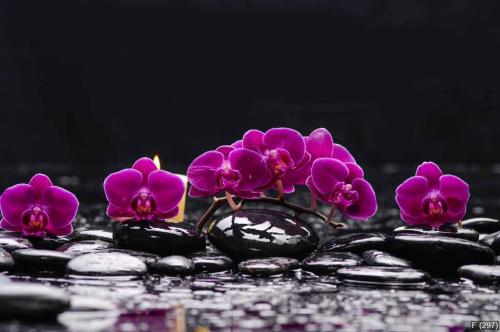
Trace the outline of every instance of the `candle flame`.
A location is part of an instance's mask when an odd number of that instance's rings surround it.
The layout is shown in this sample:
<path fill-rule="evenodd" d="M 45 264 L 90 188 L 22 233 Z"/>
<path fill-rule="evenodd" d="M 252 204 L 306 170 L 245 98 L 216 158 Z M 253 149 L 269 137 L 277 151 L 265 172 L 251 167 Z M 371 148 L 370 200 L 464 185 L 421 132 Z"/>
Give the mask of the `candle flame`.
<path fill-rule="evenodd" d="M 155 153 L 153 160 L 153 161 L 159 171 L 161 169 L 161 165 L 159 156 L 156 154 Z"/>

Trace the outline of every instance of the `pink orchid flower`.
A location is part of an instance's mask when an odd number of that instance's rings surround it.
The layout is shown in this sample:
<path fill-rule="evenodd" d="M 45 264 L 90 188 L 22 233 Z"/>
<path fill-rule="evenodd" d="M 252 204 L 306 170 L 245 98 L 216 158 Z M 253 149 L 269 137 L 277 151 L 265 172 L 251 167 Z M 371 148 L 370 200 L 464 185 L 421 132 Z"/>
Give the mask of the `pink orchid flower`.
<path fill-rule="evenodd" d="M 250 130 L 245 133 L 243 137 L 242 144 L 243 148 L 252 150 L 262 155 L 265 159 L 272 176 L 269 182 L 261 189 L 264 191 L 272 187 L 277 187 L 276 182 L 281 179 L 284 193 L 294 192 L 294 179 L 287 179 L 293 171 L 298 169 L 309 161 L 310 157 L 306 152 L 306 145 L 302 136 L 298 131 L 288 128 L 272 128 L 264 133 L 258 130 Z"/>
<path fill-rule="evenodd" d="M 307 180 L 307 185 L 313 195 L 326 203 L 332 204 L 343 214 L 353 219 L 361 220 L 365 220 L 373 216 L 377 210 L 377 203 L 375 193 L 371 185 L 364 178 L 364 173 L 361 167 L 351 161 L 345 162 L 335 158 L 319 158 L 314 161 L 311 171 L 311 175 Z"/>
<path fill-rule="evenodd" d="M 351 162 L 356 163 L 354 158 L 346 148 L 339 144 L 334 143 L 331 133 L 326 128 L 318 128 L 312 132 L 307 136 L 303 137 L 306 149 L 305 156 L 302 161 L 283 178 L 283 186 L 285 192 L 293 192 L 294 185 L 305 185 L 308 177 L 311 175 L 311 169 L 314 161 L 320 158 L 333 158 L 338 159 L 344 162 Z"/>
<path fill-rule="evenodd" d="M 107 215 L 115 220 L 122 221 L 134 218 L 138 220 L 152 220 L 153 218 L 164 219 L 172 218 L 178 214 L 179 210 L 178 206 L 181 201 L 184 194 L 185 188 L 183 181 L 179 176 L 163 170 L 159 170 L 151 158 L 141 158 L 135 162 L 132 168 L 125 169 L 109 175 L 104 182 L 104 189 L 106 197 L 109 203 L 107 211 Z"/>
<path fill-rule="evenodd" d="M 401 212 L 401 218 L 407 223 L 411 225 L 420 225 L 429 226 L 436 229 L 447 223 L 457 223 L 463 218 L 466 212 L 466 206 L 470 196 L 468 184 L 458 177 L 453 175 L 448 174 L 444 175 L 438 165 L 432 162 L 424 162 L 417 168 L 416 175 L 403 182 L 396 190 L 396 201 L 400 208 Z"/>
<path fill-rule="evenodd" d="M 241 145 L 239 141 L 230 146 L 222 146 L 214 151 L 205 152 L 194 160 L 189 167 L 187 173 L 188 178 L 192 186 L 189 193 L 191 197 L 208 196 L 212 196 L 222 191 L 225 191 L 242 198 L 255 198 L 261 195 L 256 189 L 268 183 L 271 178 L 271 174 L 266 165 L 266 161 L 261 155 L 254 151 L 242 148 L 234 148 Z"/>
<path fill-rule="evenodd" d="M 47 233 L 58 236 L 69 235 L 73 231 L 72 222 L 76 215 L 79 204 L 78 200 L 74 194 L 60 187 L 53 185 L 49 177 L 43 174 L 37 174 L 31 178 L 28 184 L 23 183 L 15 185 L 6 189 L 0 198 L 0 207 L 3 218 L 0 224 L 2 228 L 10 231 L 21 232 L 27 236 L 44 237 Z"/>

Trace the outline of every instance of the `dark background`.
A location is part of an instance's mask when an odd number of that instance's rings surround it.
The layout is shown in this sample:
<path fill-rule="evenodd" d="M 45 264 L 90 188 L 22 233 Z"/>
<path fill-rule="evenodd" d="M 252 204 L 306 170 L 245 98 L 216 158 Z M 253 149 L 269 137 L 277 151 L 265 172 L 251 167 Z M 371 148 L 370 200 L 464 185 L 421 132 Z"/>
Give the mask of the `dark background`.
<path fill-rule="evenodd" d="M 99 172 L 115 163 L 131 163 L 139 156 L 159 153 L 166 165 L 181 165 L 184 169 L 193 158 L 205 150 L 236 140 L 249 128 L 267 129 L 274 126 L 290 126 L 306 133 L 319 126 L 330 128 L 336 141 L 349 147 L 360 161 L 371 164 L 398 163 L 412 164 L 427 160 L 440 162 L 491 163 L 500 161 L 500 7 L 497 1 L 286 1 L 268 0 L 170 1 L 166 0 L 78 1 L 44 1 L 0 0 L 0 152 L 2 165 L 36 162 L 68 163 L 79 166 L 81 172 Z"/>

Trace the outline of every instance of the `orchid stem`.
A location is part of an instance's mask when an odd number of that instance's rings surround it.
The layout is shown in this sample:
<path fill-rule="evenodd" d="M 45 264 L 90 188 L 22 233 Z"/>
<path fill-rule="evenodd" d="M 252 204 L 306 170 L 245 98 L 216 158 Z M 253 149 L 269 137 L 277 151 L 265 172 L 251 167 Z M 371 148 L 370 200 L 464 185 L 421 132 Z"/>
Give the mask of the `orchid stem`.
<path fill-rule="evenodd" d="M 232 195 L 228 192 L 226 190 L 225 194 L 227 201 L 233 211 L 238 211 L 241 207 L 241 202 L 238 204 L 236 204 L 234 200 Z"/>
<path fill-rule="evenodd" d="M 284 194 L 283 187 L 283 183 L 281 179 L 277 180 L 276 181 L 276 185 L 278 193 L 278 199 L 282 201 L 284 201 Z"/>

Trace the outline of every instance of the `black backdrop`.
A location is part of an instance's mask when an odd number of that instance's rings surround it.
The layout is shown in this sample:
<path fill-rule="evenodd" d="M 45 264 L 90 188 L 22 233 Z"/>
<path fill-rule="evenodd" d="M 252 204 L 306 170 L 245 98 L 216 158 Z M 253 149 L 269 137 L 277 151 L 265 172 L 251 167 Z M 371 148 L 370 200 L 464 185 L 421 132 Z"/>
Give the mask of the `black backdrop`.
<path fill-rule="evenodd" d="M 500 9 L 497 1 L 278 1 L 245 1 L 241 0 L 197 1 L 124 0 L 120 1 L 39 1 L 9 0 L 0 2 L 1 45 L 0 50 L 0 152 L 2 165 L 39 161 L 102 165 L 133 161 L 137 156 L 159 153 L 167 164 L 185 165 L 203 150 L 234 141 L 248 128 L 266 129 L 273 126 L 291 126 L 306 133 L 320 125 L 333 130 L 335 140 L 346 145 L 365 163 L 378 164 L 388 162 L 413 163 L 425 160 L 490 163 L 500 161 Z"/>

